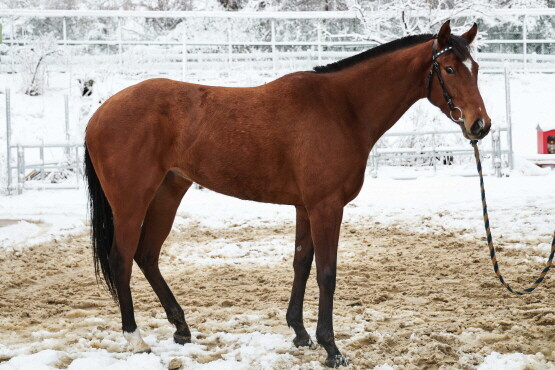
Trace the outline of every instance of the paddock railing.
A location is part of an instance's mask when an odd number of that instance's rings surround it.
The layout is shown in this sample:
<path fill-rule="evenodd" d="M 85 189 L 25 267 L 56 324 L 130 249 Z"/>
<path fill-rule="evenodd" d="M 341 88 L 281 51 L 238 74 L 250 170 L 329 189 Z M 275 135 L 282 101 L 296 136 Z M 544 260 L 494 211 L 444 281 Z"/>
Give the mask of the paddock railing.
<path fill-rule="evenodd" d="M 371 152 L 368 163 L 369 174 L 373 177 L 377 177 L 379 168 L 384 166 L 425 167 L 431 167 L 434 174 L 439 166 L 458 166 L 462 164 L 460 160 L 466 160 L 469 164 L 473 159 L 474 151 L 467 141 L 458 145 L 445 145 L 440 138 L 448 135 L 460 137 L 461 130 L 447 130 L 441 131 L 395 132 L 384 134 L 380 140 L 386 140 L 392 138 L 413 137 L 428 138 L 427 145 L 408 147 L 382 147 L 379 140 Z M 497 127 L 492 129 L 486 140 L 491 141 L 489 146 L 480 150 L 484 163 L 488 158 L 491 162 L 491 174 L 501 178 L 503 168 L 512 168 L 512 161 L 513 153 L 509 137 L 511 133 L 509 127 Z M 476 176 L 475 171 L 471 171 L 471 176 Z M 481 140 L 480 145 L 485 144 Z"/>
<path fill-rule="evenodd" d="M 15 157 L 15 164 L 8 165 L 8 171 L 10 174 L 8 181 L 8 193 L 22 194 L 23 190 L 70 189 L 79 189 L 83 174 L 82 170 L 83 164 L 82 158 L 84 149 L 82 144 L 60 143 L 36 143 L 38 144 L 12 145 L 9 147 L 11 159 Z M 60 151 L 56 159 L 45 159 L 45 149 Z M 27 159 L 30 155 L 32 151 L 38 151 L 39 160 L 30 161 Z M 15 169 L 16 173 L 15 180 L 12 174 Z M 12 155 L 15 150 L 16 156 Z"/>
<path fill-rule="evenodd" d="M 195 12 L 43 10 L 5 9 L 0 11 L 0 20 L 3 24 L 4 43 L 14 50 L 29 43 L 36 35 L 30 33 L 25 26 L 28 20 L 49 19 L 60 54 L 52 67 L 62 71 L 86 68 L 117 68 L 120 72 L 164 75 L 185 80 L 189 75 L 209 70 L 231 73 L 252 69 L 274 73 L 312 68 L 315 64 L 325 64 L 377 45 L 377 40 L 372 40 L 362 22 L 399 17 L 398 12 L 375 12 L 362 13 L 353 11 L 339 12 Z M 500 72 L 507 62 L 512 69 L 539 72 L 555 72 L 555 39 L 543 37 L 537 26 L 531 30 L 530 20 L 555 19 L 555 8 L 542 9 L 492 9 L 481 12 L 469 10 L 459 12 L 441 11 L 437 13 L 441 19 L 466 20 L 494 18 L 501 22 L 510 20 L 515 26 L 511 32 L 494 32 L 488 35 L 487 29 L 481 31 L 477 56 L 482 72 Z M 90 34 L 81 35 L 75 25 L 79 22 L 94 22 L 102 19 L 110 26 L 94 39 Z M 159 35 L 150 35 L 143 28 L 147 20 L 169 20 L 181 23 L 170 31 L 166 30 Z M 17 71 L 17 60 L 9 51 L 1 60 L 4 69 Z M 214 28 L 198 35 L 190 35 L 200 29 L 199 23 Z M 428 19 L 429 15 L 413 12 L 408 17 Z M 297 35 L 293 30 L 302 26 L 307 31 Z M 247 28 L 249 23 L 256 22 L 256 27 Z M 248 35 L 244 29 L 257 31 Z M 344 28 L 333 25 L 343 22 Z M 218 27 L 212 26 L 213 22 L 220 22 Z"/>
<path fill-rule="evenodd" d="M 34 142 L 24 142 L 12 143 L 12 129 L 11 96 L 10 88 L 5 90 L 6 130 L 6 160 L 7 188 L 8 194 L 13 193 L 20 194 L 26 189 L 56 189 L 79 188 L 83 173 L 83 144 L 71 143 L 69 132 L 68 100 L 66 95 L 64 100 L 65 110 L 65 142 Z"/>

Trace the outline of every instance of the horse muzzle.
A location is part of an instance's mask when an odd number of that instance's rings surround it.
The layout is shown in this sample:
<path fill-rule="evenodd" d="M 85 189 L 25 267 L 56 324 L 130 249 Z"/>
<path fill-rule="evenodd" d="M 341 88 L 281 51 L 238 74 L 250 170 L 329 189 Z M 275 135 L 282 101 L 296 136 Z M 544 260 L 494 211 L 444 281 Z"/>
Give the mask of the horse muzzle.
<path fill-rule="evenodd" d="M 481 118 L 477 118 L 474 122 L 468 131 L 464 123 L 460 123 L 461 129 L 462 127 L 463 135 L 467 138 L 473 140 L 479 140 L 484 138 L 488 134 L 490 130 L 491 124 L 487 124 L 485 120 Z"/>
<path fill-rule="evenodd" d="M 475 137 L 472 139 L 481 139 L 485 137 L 489 132 L 490 130 L 491 124 L 486 124 L 485 120 L 481 118 L 475 120 L 475 121 L 471 127 L 471 134 Z"/>

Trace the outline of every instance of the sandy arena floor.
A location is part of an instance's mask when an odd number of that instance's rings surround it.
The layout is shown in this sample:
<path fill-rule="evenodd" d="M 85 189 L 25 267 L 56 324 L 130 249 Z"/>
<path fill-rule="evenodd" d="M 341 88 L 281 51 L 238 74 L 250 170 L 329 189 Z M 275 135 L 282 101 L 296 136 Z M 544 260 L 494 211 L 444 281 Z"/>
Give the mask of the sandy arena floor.
<path fill-rule="evenodd" d="M 403 228 L 384 228 L 361 218 L 356 224 L 345 222 L 342 230 L 335 307 L 335 329 L 338 346 L 351 360 L 352 368 L 369 368 L 385 364 L 402 368 L 474 368 L 492 351 L 530 354 L 543 353 L 546 361 L 555 361 L 555 316 L 553 312 L 553 280 L 549 274 L 545 283 L 533 294 L 523 298 L 511 295 L 495 280 L 485 245 L 482 241 L 464 242 L 455 234 L 447 232 L 431 235 L 406 232 Z M 215 332 L 279 334 L 293 338 L 293 332 L 287 327 L 285 316 L 293 274 L 292 265 L 294 224 L 216 229 L 189 223 L 171 234 L 161 258 L 162 271 L 184 309 L 196 343 L 204 346 L 205 350 L 187 353 L 198 363 L 209 363 L 224 357 L 230 349 L 222 344 L 226 339 Z M 7 254 L 0 256 L 0 336 L 4 345 L 13 348 L 35 342 L 34 350 L 75 348 L 75 357 L 81 351 L 100 348 L 125 355 L 120 328 L 119 311 L 106 292 L 96 287 L 88 238 L 82 235 L 23 249 L 21 255 Z M 260 265 L 248 262 L 214 265 L 190 265 L 173 254 L 175 242 L 187 248 L 224 239 L 228 242 L 252 242 L 273 236 L 282 238 L 291 248 L 289 259 L 275 264 Z M 135 265 L 132 287 L 138 324 L 144 336 L 154 335 L 157 342 L 171 339 L 173 328 L 165 319 L 163 309 L 139 269 Z M 502 271 L 515 288 L 522 288 L 534 279 L 542 264 L 539 258 L 525 263 L 523 250 L 505 248 L 498 251 Z M 274 364 L 276 368 L 319 368 L 325 354 L 324 349 L 297 349 L 292 345 L 274 349 L 280 353 L 289 353 L 285 360 Z M 317 313 L 317 287 L 313 270 L 306 294 L 305 317 L 307 327 L 314 339 Z M 55 365 L 63 369 L 75 360 L 71 351 Z M 180 358 L 177 346 L 172 358 Z M 499 239 L 500 243 L 517 241 Z"/>

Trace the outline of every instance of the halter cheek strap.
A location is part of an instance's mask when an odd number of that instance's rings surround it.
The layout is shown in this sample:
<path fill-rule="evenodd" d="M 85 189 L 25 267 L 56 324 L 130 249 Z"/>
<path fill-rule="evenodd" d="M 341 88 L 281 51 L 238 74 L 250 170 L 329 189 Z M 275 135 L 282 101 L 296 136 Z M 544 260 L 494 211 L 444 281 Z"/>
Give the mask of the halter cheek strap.
<path fill-rule="evenodd" d="M 437 51 L 437 38 L 432 45 L 432 59 L 433 63 L 432 68 L 429 72 L 426 86 L 428 94 L 427 97 L 430 98 L 431 90 L 431 86 L 434 75 L 437 75 L 438 81 L 441 87 L 444 98 L 450 110 L 450 116 L 453 121 L 457 123 L 461 123 L 464 122 L 462 109 L 454 104 L 450 95 L 448 92 L 441 74 L 441 70 L 438 61 L 437 63 L 437 58 L 447 52 L 452 51 L 453 48 L 450 46 L 441 50 Z M 459 112 L 459 117 L 455 119 L 452 113 L 457 111 Z"/>

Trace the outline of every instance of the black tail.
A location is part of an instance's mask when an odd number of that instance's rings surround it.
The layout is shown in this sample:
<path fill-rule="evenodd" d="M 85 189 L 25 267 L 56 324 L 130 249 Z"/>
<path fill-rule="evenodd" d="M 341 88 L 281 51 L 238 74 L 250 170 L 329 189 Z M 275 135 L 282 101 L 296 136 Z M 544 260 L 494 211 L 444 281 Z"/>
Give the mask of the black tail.
<path fill-rule="evenodd" d="M 89 197 L 89 209 L 90 213 L 92 230 L 91 234 L 94 264 L 97 281 L 100 282 L 101 273 L 112 297 L 117 301 L 117 293 L 114 278 L 110 267 L 109 256 L 113 241 L 114 234 L 113 213 L 102 188 L 92 163 L 85 143 L 85 151 L 84 155 L 85 167 L 85 175 L 88 183 Z"/>

